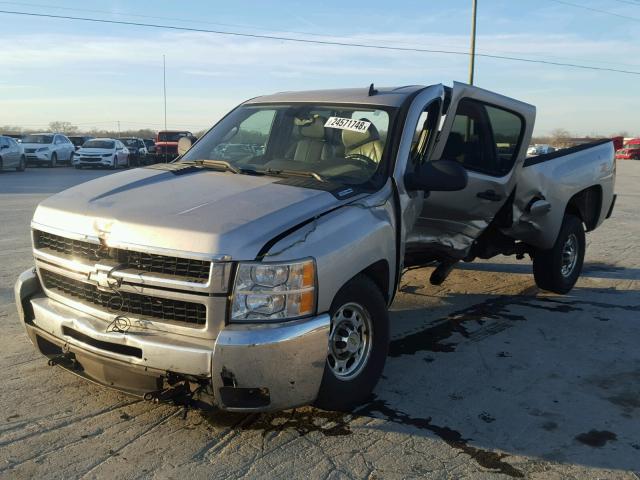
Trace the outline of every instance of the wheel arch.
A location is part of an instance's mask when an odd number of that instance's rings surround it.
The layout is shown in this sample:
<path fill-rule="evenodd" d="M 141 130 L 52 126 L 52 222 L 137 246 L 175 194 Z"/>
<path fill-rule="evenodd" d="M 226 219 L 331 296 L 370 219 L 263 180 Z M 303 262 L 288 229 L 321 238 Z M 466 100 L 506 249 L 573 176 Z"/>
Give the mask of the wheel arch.
<path fill-rule="evenodd" d="M 368 277 L 378 288 L 381 292 L 385 301 L 388 305 L 392 297 L 389 290 L 390 288 L 390 269 L 388 261 L 384 259 L 381 259 L 370 265 L 361 271 L 348 281 L 353 280 L 360 275 Z"/>
<path fill-rule="evenodd" d="M 587 232 L 595 229 L 598 223 L 602 208 L 603 191 L 601 185 L 593 185 L 575 194 L 569 201 L 565 209 L 565 215 L 570 214 L 577 216 L 583 223 L 586 227 Z"/>

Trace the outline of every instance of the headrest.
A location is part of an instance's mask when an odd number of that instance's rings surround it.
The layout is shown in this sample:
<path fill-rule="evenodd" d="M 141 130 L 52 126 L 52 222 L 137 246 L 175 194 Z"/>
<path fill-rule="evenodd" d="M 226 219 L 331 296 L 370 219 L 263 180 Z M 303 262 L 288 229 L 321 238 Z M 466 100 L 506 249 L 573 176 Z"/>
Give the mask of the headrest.
<path fill-rule="evenodd" d="M 342 130 L 342 141 L 346 149 L 352 149 L 373 141 L 379 140 L 379 132 L 372 122 L 367 131 L 363 133 L 349 130 Z M 358 120 L 369 122 L 365 117 Z"/>
<path fill-rule="evenodd" d="M 303 137 L 315 139 L 324 139 L 325 135 L 324 124 L 326 123 L 326 119 L 319 116 L 315 116 L 311 122 L 304 124 L 300 127 L 300 133 Z"/>

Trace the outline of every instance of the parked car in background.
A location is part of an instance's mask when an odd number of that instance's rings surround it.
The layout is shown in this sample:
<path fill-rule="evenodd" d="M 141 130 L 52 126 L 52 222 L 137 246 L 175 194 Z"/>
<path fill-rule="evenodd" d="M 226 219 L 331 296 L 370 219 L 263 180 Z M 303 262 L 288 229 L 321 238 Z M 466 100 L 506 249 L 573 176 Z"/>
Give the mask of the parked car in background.
<path fill-rule="evenodd" d="M 620 136 L 616 136 L 611 138 L 612 141 L 616 152 L 624 147 L 624 137 Z"/>
<path fill-rule="evenodd" d="M 6 136 L 0 136 L 0 170 L 12 168 L 18 171 L 24 171 L 26 164 L 26 159 L 23 146 L 20 144 L 13 138 Z"/>
<path fill-rule="evenodd" d="M 154 154 L 156 153 L 156 149 L 155 142 L 153 139 L 143 139 L 143 143 L 144 142 L 147 149 L 147 153 L 150 154 Z"/>
<path fill-rule="evenodd" d="M 58 163 L 65 162 L 71 163 L 75 147 L 65 135 L 53 133 L 40 133 L 38 134 L 29 134 L 24 137 L 22 141 L 26 157 L 27 163 L 44 164 L 50 167 L 55 167 Z"/>
<path fill-rule="evenodd" d="M 622 160 L 640 160 L 640 138 L 634 138 L 625 143 L 621 149 L 616 152 L 615 158 Z"/>
<path fill-rule="evenodd" d="M 3 136 L 9 137 L 14 139 L 17 143 L 21 143 L 23 138 L 26 135 L 22 134 L 8 133 L 7 134 L 3 134 Z"/>
<path fill-rule="evenodd" d="M 95 138 L 86 142 L 76 153 L 74 157 L 74 164 L 75 168 L 80 169 L 84 167 L 99 167 L 115 169 L 129 166 L 129 151 L 122 142 L 116 139 L 106 138 Z"/>
<path fill-rule="evenodd" d="M 167 130 L 158 132 L 155 143 L 156 149 L 156 154 L 159 158 L 158 159 L 165 162 L 173 160 L 178 155 L 177 150 L 178 141 L 183 137 L 188 137 L 194 141 L 195 141 L 194 135 L 188 131 L 180 131 Z"/>
<path fill-rule="evenodd" d="M 529 147 L 527 151 L 527 156 L 533 156 L 546 154 L 551 153 L 556 151 L 556 148 L 546 144 L 536 144 Z"/>
<path fill-rule="evenodd" d="M 78 150 L 85 142 L 94 138 L 96 137 L 94 136 L 68 136 L 69 140 L 74 144 L 75 150 Z"/>
<path fill-rule="evenodd" d="M 125 145 L 129 152 L 129 166 L 141 166 L 146 164 L 146 159 L 148 152 L 145 144 L 143 139 L 132 137 L 125 138 L 120 138 L 120 141 Z"/>

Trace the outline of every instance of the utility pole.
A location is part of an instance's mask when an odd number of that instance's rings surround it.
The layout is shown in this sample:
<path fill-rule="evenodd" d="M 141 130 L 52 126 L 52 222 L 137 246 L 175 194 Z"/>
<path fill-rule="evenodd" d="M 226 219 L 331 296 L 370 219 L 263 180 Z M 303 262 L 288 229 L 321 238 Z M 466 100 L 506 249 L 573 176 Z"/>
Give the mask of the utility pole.
<path fill-rule="evenodd" d="M 469 84 L 472 85 L 474 84 L 475 52 L 476 32 L 476 22 L 477 4 L 477 0 L 472 0 L 472 16 L 471 39 L 470 54 L 469 77 Z"/>
<path fill-rule="evenodd" d="M 163 80 L 164 102 L 164 129 L 167 130 L 167 110 L 166 89 L 166 61 L 164 53 L 163 56 Z"/>
<path fill-rule="evenodd" d="M 122 137 L 121 136 L 120 129 L 120 122 L 118 119 L 117 123 L 118 131 L 118 138 Z"/>

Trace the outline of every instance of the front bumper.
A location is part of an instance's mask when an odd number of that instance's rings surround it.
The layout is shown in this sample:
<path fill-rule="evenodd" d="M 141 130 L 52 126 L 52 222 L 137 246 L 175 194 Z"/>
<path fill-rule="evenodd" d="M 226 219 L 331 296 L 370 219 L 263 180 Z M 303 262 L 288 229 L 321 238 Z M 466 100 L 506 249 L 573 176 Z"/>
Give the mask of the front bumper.
<path fill-rule="evenodd" d="M 33 153 L 26 153 L 25 156 L 27 161 L 30 162 L 49 162 L 50 160 L 50 153 L 48 152 L 35 152 Z"/>
<path fill-rule="evenodd" d="M 170 375 L 205 384 L 215 407 L 236 411 L 258 411 L 279 410 L 313 402 L 317 396 L 326 361 L 329 325 L 329 316 L 325 314 L 299 321 L 264 325 L 228 325 L 218 335 L 215 341 L 156 331 L 130 332 L 113 331 L 105 321 L 66 306 L 45 296 L 35 273 L 31 269 L 21 275 L 15 285 L 16 303 L 20 317 L 32 342 L 40 352 L 62 367 L 88 380 L 138 396 L 159 391 Z"/>

